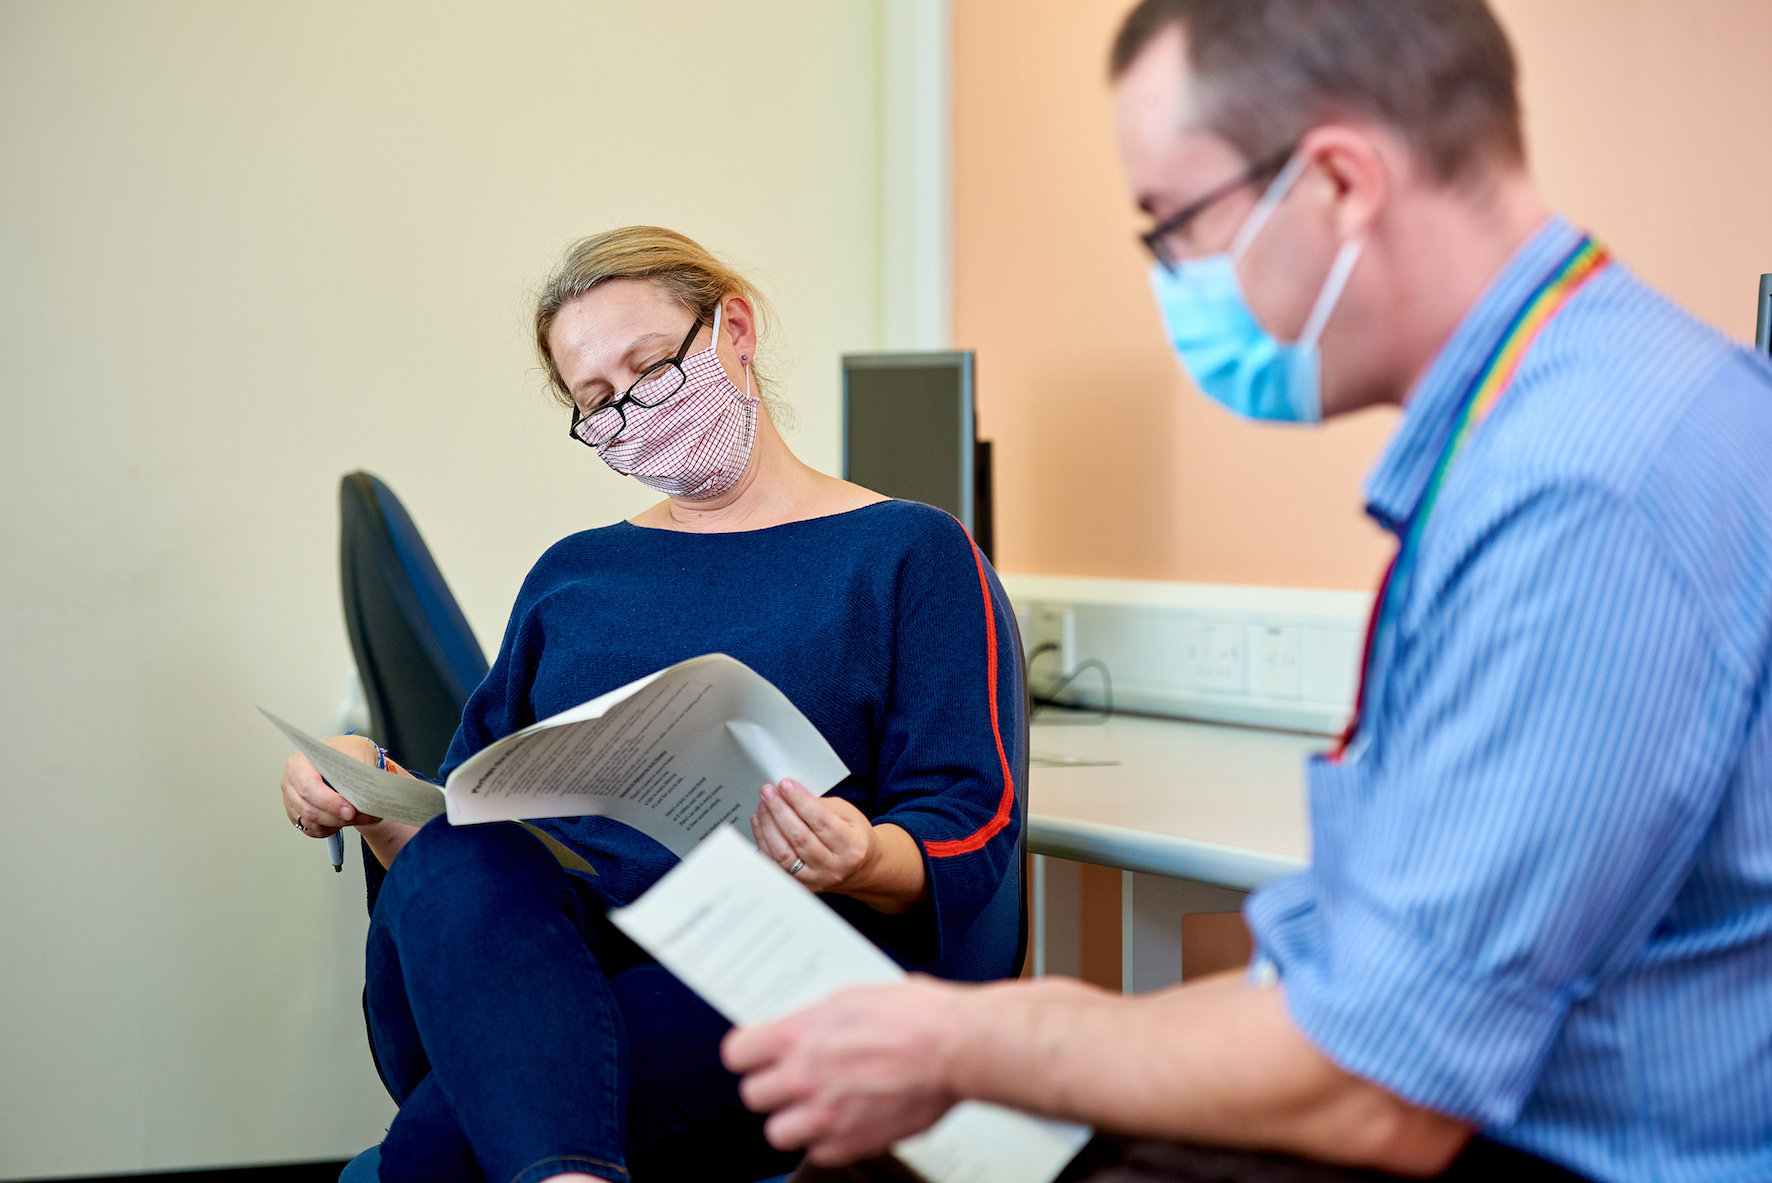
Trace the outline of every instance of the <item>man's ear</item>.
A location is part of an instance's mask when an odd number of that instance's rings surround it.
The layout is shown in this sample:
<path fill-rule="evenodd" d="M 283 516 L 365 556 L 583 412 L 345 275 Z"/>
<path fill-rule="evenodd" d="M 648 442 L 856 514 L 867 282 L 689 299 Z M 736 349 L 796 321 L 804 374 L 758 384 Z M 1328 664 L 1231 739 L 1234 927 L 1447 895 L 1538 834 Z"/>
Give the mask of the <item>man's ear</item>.
<path fill-rule="evenodd" d="M 1344 242 L 1369 232 L 1393 184 L 1389 156 L 1376 129 L 1350 124 L 1329 123 L 1313 129 L 1300 141 L 1299 152 L 1307 154 L 1328 182 L 1337 236 Z"/>

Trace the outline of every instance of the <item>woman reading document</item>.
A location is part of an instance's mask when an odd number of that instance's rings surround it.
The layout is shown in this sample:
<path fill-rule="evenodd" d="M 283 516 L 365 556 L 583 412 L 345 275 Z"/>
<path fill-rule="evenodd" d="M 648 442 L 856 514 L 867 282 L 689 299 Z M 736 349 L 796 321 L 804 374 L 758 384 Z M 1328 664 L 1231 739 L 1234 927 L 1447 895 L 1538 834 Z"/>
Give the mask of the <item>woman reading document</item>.
<path fill-rule="evenodd" d="M 548 550 L 524 582 L 491 673 L 471 697 L 440 776 L 511 731 L 681 660 L 711 651 L 729 653 L 771 680 L 821 730 L 853 775 L 821 799 L 791 780 L 765 786 L 749 829 L 761 849 L 905 967 L 967 980 L 1010 973 L 1017 943 L 1015 840 L 1020 825 L 1013 783 L 1022 706 L 1011 609 L 997 580 L 959 524 L 946 514 L 822 475 L 796 459 L 777 431 L 755 362 L 763 307 L 753 287 L 693 241 L 664 229 L 629 226 L 573 245 L 539 297 L 534 325 L 539 356 L 571 418 L 571 438 L 666 497 L 631 520 L 573 535 Z M 731 1180 L 748 1183 L 793 1165 L 767 1145 L 717 1055 L 725 1021 L 607 924 L 605 909 L 634 900 L 676 860 L 639 831 L 595 816 L 538 822 L 594 869 L 572 873 L 517 824 L 452 827 L 442 817 L 419 829 L 358 814 L 297 754 L 280 784 L 289 820 L 315 838 L 353 825 L 389 873 L 373 911 L 367 954 L 367 1007 L 376 1062 L 401 1108 L 380 1151 L 382 1180 Z M 367 738 L 329 741 L 368 763 L 382 755 Z"/>

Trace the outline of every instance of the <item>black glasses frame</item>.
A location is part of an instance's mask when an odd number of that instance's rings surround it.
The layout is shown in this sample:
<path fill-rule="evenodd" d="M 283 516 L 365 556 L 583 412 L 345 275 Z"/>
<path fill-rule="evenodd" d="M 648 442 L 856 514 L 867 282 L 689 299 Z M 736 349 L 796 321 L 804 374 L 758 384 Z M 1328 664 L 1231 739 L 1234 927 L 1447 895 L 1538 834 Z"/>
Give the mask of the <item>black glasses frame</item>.
<path fill-rule="evenodd" d="M 1180 261 L 1173 257 L 1163 243 L 1165 238 L 1181 230 L 1212 206 L 1253 183 L 1278 173 L 1299 148 L 1295 142 L 1285 149 L 1255 162 L 1234 178 L 1211 190 L 1138 237 L 1157 262 L 1171 272 L 1176 271 Z"/>
<path fill-rule="evenodd" d="M 631 405 L 646 409 L 659 406 L 681 390 L 686 381 L 682 368 L 682 363 L 701 327 L 707 322 L 705 317 L 698 317 L 692 325 L 673 358 L 649 366 L 623 394 L 610 402 L 599 405 L 587 413 L 575 405 L 569 431 L 570 437 L 587 446 L 595 448 L 617 440 L 627 428 L 625 408 Z M 675 386 L 650 402 L 634 396 L 634 391 L 647 381 L 666 369 L 676 369 L 679 379 Z M 580 425 L 595 416 L 611 409 L 619 416 L 619 427 L 605 438 L 594 440 L 585 438 L 580 432 Z"/>

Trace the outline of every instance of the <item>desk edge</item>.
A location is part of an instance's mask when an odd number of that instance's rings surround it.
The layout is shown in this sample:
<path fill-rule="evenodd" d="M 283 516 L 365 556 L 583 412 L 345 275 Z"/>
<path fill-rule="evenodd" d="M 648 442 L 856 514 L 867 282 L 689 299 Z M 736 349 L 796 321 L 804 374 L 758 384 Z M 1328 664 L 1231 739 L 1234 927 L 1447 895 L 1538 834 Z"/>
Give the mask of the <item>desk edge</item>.
<path fill-rule="evenodd" d="M 1309 867 L 1308 860 L 1274 853 L 1035 812 L 1030 815 L 1027 848 L 1033 853 L 1151 874 L 1187 879 L 1245 891 Z"/>

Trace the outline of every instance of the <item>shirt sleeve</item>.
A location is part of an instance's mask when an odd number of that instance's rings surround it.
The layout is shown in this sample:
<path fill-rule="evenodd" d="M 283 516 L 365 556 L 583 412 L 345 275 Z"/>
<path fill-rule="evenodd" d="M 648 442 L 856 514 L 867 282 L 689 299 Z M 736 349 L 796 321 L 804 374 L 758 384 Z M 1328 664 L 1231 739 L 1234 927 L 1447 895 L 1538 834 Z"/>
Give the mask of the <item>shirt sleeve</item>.
<path fill-rule="evenodd" d="M 1566 1014 L 1639 953 L 1694 864 L 1729 778 L 1731 756 L 1751 705 L 1749 679 L 1725 660 L 1692 596 L 1633 507 L 1598 489 L 1544 490 L 1491 517 L 1459 554 L 1430 568 L 1443 573 L 1412 592 L 1380 692 L 1384 730 L 1356 761 L 1314 763 L 1310 780 L 1315 859 L 1306 875 L 1255 896 L 1248 911 L 1262 954 L 1279 968 L 1290 1013 L 1303 1032 L 1341 1066 L 1417 1104 L 1482 1124 L 1507 1124 L 1521 1111 Z"/>
<path fill-rule="evenodd" d="M 897 824 L 914 837 L 923 853 L 933 909 L 936 947 L 915 960 L 946 976 L 988 978 L 1009 973 L 1019 932 L 1020 870 L 1014 859 L 1022 823 L 1015 777 L 1025 764 L 1023 683 L 1013 612 L 995 576 L 961 526 L 946 515 L 930 529 L 933 536 L 906 559 L 897 584 L 893 631 L 891 688 L 879 753 L 876 821 Z"/>

